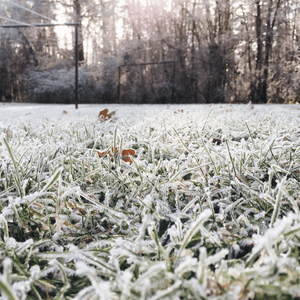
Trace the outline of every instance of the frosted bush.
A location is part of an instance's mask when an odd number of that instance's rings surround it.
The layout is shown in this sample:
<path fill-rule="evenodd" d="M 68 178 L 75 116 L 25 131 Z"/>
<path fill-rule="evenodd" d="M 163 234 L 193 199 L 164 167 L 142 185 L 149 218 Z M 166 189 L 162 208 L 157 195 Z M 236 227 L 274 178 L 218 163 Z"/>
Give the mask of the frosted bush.
<path fill-rule="evenodd" d="M 45 70 L 29 70 L 27 76 L 27 81 L 31 102 L 48 103 L 73 103 L 75 96 L 75 68 L 68 69 L 62 68 L 63 69 Z M 113 97 L 113 90 L 116 90 L 112 85 L 108 91 L 104 83 L 100 82 L 94 77 L 92 72 L 86 68 L 79 68 L 78 87 L 78 96 L 80 103 L 97 103 L 106 102 L 110 99 L 108 95 L 110 91 L 110 97 Z"/>

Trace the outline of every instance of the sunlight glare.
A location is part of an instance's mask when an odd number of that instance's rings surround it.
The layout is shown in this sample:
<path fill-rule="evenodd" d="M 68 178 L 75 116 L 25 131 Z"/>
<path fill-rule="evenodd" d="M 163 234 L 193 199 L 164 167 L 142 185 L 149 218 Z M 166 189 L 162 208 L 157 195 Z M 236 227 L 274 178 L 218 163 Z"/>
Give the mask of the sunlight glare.
<path fill-rule="evenodd" d="M 169 13 L 172 9 L 172 3 L 183 0 L 119 0 L 115 8 L 116 16 L 115 23 L 116 39 L 120 41 L 124 38 L 125 22 L 128 22 L 128 16 L 124 15 L 124 8 L 127 8 L 125 14 L 129 13 L 130 16 L 134 19 L 153 18 L 152 15 L 158 12 L 161 13 L 165 12 Z M 74 46 L 73 44 L 74 34 L 74 28 L 70 26 L 60 26 L 55 28 L 58 39 L 59 48 L 64 49 L 72 50 Z M 95 25 L 91 24 L 91 22 L 86 19 L 82 19 L 83 34 L 85 35 L 85 30 L 89 25 L 91 30 L 88 34 L 88 36 L 84 36 L 84 50 L 86 53 L 88 58 L 92 56 L 92 37 L 100 33 L 95 30 Z M 66 9 L 68 9 L 58 2 L 56 3 L 56 18 L 59 23 L 73 22 L 68 17 Z"/>

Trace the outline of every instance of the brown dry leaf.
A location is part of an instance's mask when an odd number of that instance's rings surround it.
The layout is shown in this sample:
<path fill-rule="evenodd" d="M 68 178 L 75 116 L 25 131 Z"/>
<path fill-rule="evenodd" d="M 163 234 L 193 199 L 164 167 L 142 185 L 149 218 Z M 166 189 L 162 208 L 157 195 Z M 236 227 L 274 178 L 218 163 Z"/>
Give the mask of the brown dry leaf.
<path fill-rule="evenodd" d="M 99 120 L 102 122 L 110 120 L 116 113 L 116 111 L 112 111 L 112 112 L 108 114 L 108 109 L 105 109 L 101 111 L 100 112 L 98 116 Z"/>
<path fill-rule="evenodd" d="M 113 111 L 107 115 L 109 119 L 113 117 L 116 113 L 116 111 Z"/>
<path fill-rule="evenodd" d="M 116 146 L 115 150 L 115 154 L 117 154 L 119 151 Z M 114 152 L 114 148 L 112 146 L 111 151 L 113 154 Z"/>
<path fill-rule="evenodd" d="M 106 117 L 108 112 L 108 109 L 105 109 L 101 111 L 100 112 L 98 116 L 99 117 L 103 116 Z"/>
<path fill-rule="evenodd" d="M 63 114 L 67 114 L 68 112 L 65 110 L 63 110 Z"/>
<path fill-rule="evenodd" d="M 102 157 L 105 153 L 107 151 L 101 152 L 97 150 L 94 151 L 100 156 L 98 157 Z M 109 152 L 108 151 L 108 153 L 109 153 Z"/>
<path fill-rule="evenodd" d="M 135 154 L 135 150 L 133 149 L 125 149 L 123 150 L 122 151 L 122 158 L 124 162 L 130 162 L 131 165 L 133 163 L 129 156 L 134 156 Z M 95 150 L 96 153 L 101 157 L 107 152 L 105 151 L 103 152 L 98 150 Z M 108 151 L 107 154 L 112 155 L 113 155 L 114 151 L 114 149 L 112 146 L 111 150 Z M 117 153 L 118 155 L 119 151 L 116 147 L 115 152 L 116 155 Z"/>
<path fill-rule="evenodd" d="M 101 158 L 106 152 L 107 151 L 100 152 L 102 151 L 95 150 L 95 151 Z M 107 154 L 112 155 L 114 153 L 114 149 L 112 146 L 111 150 L 108 151 Z M 116 149 L 115 153 L 116 155 L 119 151 L 116 147 Z"/>
<path fill-rule="evenodd" d="M 134 156 L 135 154 L 135 150 L 133 149 L 124 149 L 122 152 L 122 156 L 130 156 L 128 155 Z"/>
<path fill-rule="evenodd" d="M 124 162 L 129 162 L 131 165 L 133 162 L 129 156 L 130 154 L 130 156 L 134 156 L 135 154 L 135 150 L 133 149 L 124 149 L 122 152 L 122 154 L 123 158 L 122 158 Z"/>
<path fill-rule="evenodd" d="M 131 157 L 127 157 L 123 158 L 124 163 L 125 162 L 129 162 L 131 165 L 133 163 L 131 159 L 129 158 Z"/>
<path fill-rule="evenodd" d="M 26 113 L 26 115 L 30 115 L 32 113 L 30 112 L 28 113 Z"/>
<path fill-rule="evenodd" d="M 185 111 L 183 109 L 179 109 L 176 111 L 174 111 L 174 115 L 175 114 L 183 113 Z"/>

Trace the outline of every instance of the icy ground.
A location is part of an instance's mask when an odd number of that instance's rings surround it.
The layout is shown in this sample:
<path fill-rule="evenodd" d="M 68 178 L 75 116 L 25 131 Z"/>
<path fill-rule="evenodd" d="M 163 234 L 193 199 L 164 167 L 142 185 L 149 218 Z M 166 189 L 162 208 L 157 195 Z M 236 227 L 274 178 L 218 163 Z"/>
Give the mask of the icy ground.
<path fill-rule="evenodd" d="M 9 104 L 0 103 L 0 299 L 79 299 L 165 300 L 208 299 L 293 299 L 300 296 L 300 105 L 83 105 L 76 110 L 74 105 Z M 117 113 L 111 118 L 98 119 L 99 112 L 106 108 Z"/>
<path fill-rule="evenodd" d="M 206 116 L 210 110 L 216 113 L 223 113 L 225 117 L 232 118 L 249 117 L 257 114 L 276 115 L 284 115 L 290 118 L 297 116 L 300 112 L 300 105 L 257 105 L 253 106 L 249 104 L 245 105 L 225 105 L 220 104 L 210 105 L 206 104 L 202 105 L 130 105 L 106 104 L 88 105 L 79 104 L 78 109 L 75 109 L 75 105 L 37 104 L 15 103 L 0 103 L 0 127 L 15 126 L 23 122 L 27 122 L 30 120 L 43 120 L 43 119 L 67 121 L 77 118 L 96 118 L 101 110 L 106 108 L 110 111 L 117 111 L 117 118 L 125 118 L 129 116 L 135 117 L 139 119 L 146 116 L 150 116 L 154 114 L 158 111 L 163 112 L 166 108 L 175 111 L 182 108 L 192 114 L 196 114 L 200 117 Z M 67 114 L 63 113 L 66 110 Z"/>

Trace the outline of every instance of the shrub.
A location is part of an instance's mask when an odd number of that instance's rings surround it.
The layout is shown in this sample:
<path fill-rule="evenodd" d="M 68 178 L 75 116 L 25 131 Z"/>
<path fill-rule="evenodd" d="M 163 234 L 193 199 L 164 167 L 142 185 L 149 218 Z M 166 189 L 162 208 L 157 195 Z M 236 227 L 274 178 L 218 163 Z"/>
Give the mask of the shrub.
<path fill-rule="evenodd" d="M 48 69 L 42 71 L 35 69 L 29 70 L 27 78 L 29 94 L 30 94 L 30 101 L 42 103 L 74 103 L 75 99 L 75 68 L 68 69 L 62 68 L 64 69 L 56 69 L 52 70 Z M 109 102 L 114 96 L 115 91 L 112 87 L 107 90 L 107 84 L 103 86 L 90 72 L 86 67 L 79 69 L 78 88 L 78 95 L 79 103 L 94 103 Z"/>

